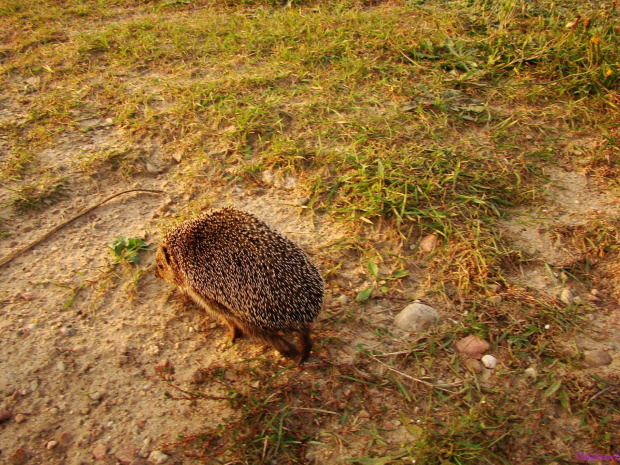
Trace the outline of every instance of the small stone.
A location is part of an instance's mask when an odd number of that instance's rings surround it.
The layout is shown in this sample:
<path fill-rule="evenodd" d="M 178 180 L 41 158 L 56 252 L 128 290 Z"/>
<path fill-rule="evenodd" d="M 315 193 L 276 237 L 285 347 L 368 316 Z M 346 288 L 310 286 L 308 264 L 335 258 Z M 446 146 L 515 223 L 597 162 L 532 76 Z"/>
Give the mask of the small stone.
<path fill-rule="evenodd" d="M 349 303 L 349 297 L 343 294 L 338 297 L 337 300 L 341 305 L 345 305 Z"/>
<path fill-rule="evenodd" d="M 58 443 L 64 446 L 68 445 L 72 440 L 72 434 L 67 431 L 62 431 L 57 437 L 57 439 Z"/>
<path fill-rule="evenodd" d="M 497 364 L 497 360 L 494 356 L 487 354 L 482 357 L 481 360 L 482 363 L 486 368 L 491 369 L 495 368 L 496 364 Z"/>
<path fill-rule="evenodd" d="M 465 366 L 466 366 L 468 370 L 474 373 L 479 374 L 483 371 L 483 367 L 480 361 L 479 361 L 475 359 L 467 359 L 465 362 Z"/>
<path fill-rule="evenodd" d="M 46 444 L 46 449 L 51 450 L 55 448 L 58 444 L 58 442 L 54 440 L 50 441 Z"/>
<path fill-rule="evenodd" d="M 536 379 L 537 375 L 537 370 L 533 367 L 528 367 L 524 372 L 527 377 L 534 379 Z"/>
<path fill-rule="evenodd" d="M 491 305 L 497 306 L 498 305 L 502 302 L 502 296 L 500 295 L 494 295 L 486 298 L 486 301 Z"/>
<path fill-rule="evenodd" d="M 131 463 L 135 457 L 136 450 L 134 446 L 128 445 L 122 445 L 115 455 L 116 459 L 124 465 L 131 464 Z"/>
<path fill-rule="evenodd" d="M 593 367 L 605 366 L 611 364 L 612 358 L 610 354 L 603 350 L 598 350 L 588 351 L 584 352 L 584 359 L 587 364 Z"/>
<path fill-rule="evenodd" d="M 164 359 L 157 363 L 155 367 L 156 371 L 157 371 L 162 374 L 167 373 L 174 373 L 174 368 L 172 364 L 169 359 Z"/>
<path fill-rule="evenodd" d="M 421 251 L 425 253 L 429 253 L 433 251 L 437 243 L 437 237 L 434 233 L 423 238 L 420 243 L 419 247 Z"/>
<path fill-rule="evenodd" d="M 561 292 L 560 296 L 560 300 L 565 303 L 565 304 L 570 305 L 574 302 L 574 295 L 571 289 L 570 288 L 566 288 Z"/>
<path fill-rule="evenodd" d="M 172 158 L 178 163 L 180 163 L 182 160 L 183 156 L 183 152 L 179 151 L 176 152 L 172 154 Z"/>
<path fill-rule="evenodd" d="M 16 414 L 14 419 L 16 423 L 20 424 L 26 421 L 27 419 L 27 417 L 25 415 L 21 414 Z"/>
<path fill-rule="evenodd" d="M 204 382 L 205 378 L 204 374 L 202 370 L 196 370 L 192 375 L 190 382 L 193 384 L 200 384 Z"/>
<path fill-rule="evenodd" d="M 154 450 L 156 451 L 152 451 L 148 457 L 148 461 L 151 463 L 156 464 L 162 464 L 166 462 L 169 458 L 169 456 L 160 451 Z"/>
<path fill-rule="evenodd" d="M 299 205 L 303 206 L 307 206 L 309 204 L 310 200 L 308 198 L 304 197 L 298 200 Z"/>
<path fill-rule="evenodd" d="M 90 413 L 90 409 L 88 408 L 82 408 L 80 411 L 81 414 L 84 415 L 88 415 Z"/>
<path fill-rule="evenodd" d="M 150 174 L 159 174 L 161 171 L 161 169 L 150 163 L 146 163 L 145 168 L 146 168 L 146 172 Z"/>
<path fill-rule="evenodd" d="M 92 452 L 92 453 L 96 460 L 104 460 L 106 457 L 107 452 L 108 448 L 107 446 L 103 444 L 98 444 L 100 445 L 95 446 Z"/>
<path fill-rule="evenodd" d="M 158 355 L 160 351 L 159 347 L 156 345 L 151 345 L 147 350 L 147 354 L 153 356 Z"/>
<path fill-rule="evenodd" d="M 486 341 L 474 335 L 470 335 L 456 342 L 455 347 L 458 352 L 474 355 L 478 355 L 484 353 L 490 348 L 490 344 Z"/>
<path fill-rule="evenodd" d="M 0 410 L 0 423 L 7 421 L 12 418 L 12 413 L 6 410 Z"/>
<path fill-rule="evenodd" d="M 63 327 L 60 329 L 60 333 L 63 335 L 68 337 L 71 336 L 75 335 L 75 330 L 69 327 Z"/>
<path fill-rule="evenodd" d="M 62 361 L 58 361 L 56 365 L 56 369 L 60 371 L 64 371 L 66 370 L 66 366 L 64 362 L 61 360 Z"/>
<path fill-rule="evenodd" d="M 8 462 L 13 465 L 21 465 L 25 463 L 27 459 L 27 456 L 25 451 L 22 447 L 18 447 L 8 458 Z"/>
<path fill-rule="evenodd" d="M 591 294 L 588 294 L 587 299 L 588 301 L 593 302 L 600 302 L 601 300 L 600 298 L 595 295 Z"/>
<path fill-rule="evenodd" d="M 502 287 L 498 284 L 496 283 L 492 283 L 487 286 L 487 287 L 490 292 L 495 293 L 499 292 L 501 288 Z"/>
<path fill-rule="evenodd" d="M 274 173 L 271 171 L 267 170 L 263 172 L 262 176 L 262 180 L 265 184 L 270 185 L 276 184 L 275 183 L 276 179 Z"/>
<path fill-rule="evenodd" d="M 250 384 L 253 389 L 258 389 L 260 386 L 260 381 L 255 381 Z"/>
<path fill-rule="evenodd" d="M 395 318 L 394 323 L 398 328 L 406 331 L 410 331 L 418 333 L 426 330 L 431 326 L 438 322 L 439 316 L 436 310 L 432 307 L 419 303 L 413 303 L 404 308 Z"/>
<path fill-rule="evenodd" d="M 96 392 L 89 393 L 89 398 L 93 401 L 97 401 L 95 402 L 101 401 L 104 395 L 104 393 L 100 391 L 94 391 Z"/>

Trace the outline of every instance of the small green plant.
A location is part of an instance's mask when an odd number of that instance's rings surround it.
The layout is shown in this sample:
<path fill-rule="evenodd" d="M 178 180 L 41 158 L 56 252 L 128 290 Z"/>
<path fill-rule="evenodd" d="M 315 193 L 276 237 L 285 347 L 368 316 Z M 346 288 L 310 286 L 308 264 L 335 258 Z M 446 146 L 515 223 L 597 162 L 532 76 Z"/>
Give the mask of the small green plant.
<path fill-rule="evenodd" d="M 150 251 L 149 246 L 142 239 L 133 237 L 134 238 L 127 238 L 123 236 L 118 236 L 116 240 L 108 246 L 115 259 L 115 262 L 119 262 L 123 261 L 132 263 L 136 265 L 140 263 L 140 251 Z"/>

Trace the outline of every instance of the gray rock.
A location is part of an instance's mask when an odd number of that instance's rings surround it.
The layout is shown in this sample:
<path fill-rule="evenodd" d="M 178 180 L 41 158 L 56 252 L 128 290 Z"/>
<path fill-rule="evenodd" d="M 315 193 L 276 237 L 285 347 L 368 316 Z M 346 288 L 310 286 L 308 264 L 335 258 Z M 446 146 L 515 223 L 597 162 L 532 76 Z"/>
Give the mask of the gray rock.
<path fill-rule="evenodd" d="M 405 331 L 422 332 L 438 322 L 439 316 L 436 310 L 432 307 L 419 303 L 414 303 L 404 308 L 395 318 L 394 322 L 397 327 Z"/>
<path fill-rule="evenodd" d="M 594 350 L 592 351 L 588 351 L 584 352 L 584 359 L 587 364 L 593 367 L 605 366 L 611 364 L 612 358 L 610 354 L 603 350 Z"/>

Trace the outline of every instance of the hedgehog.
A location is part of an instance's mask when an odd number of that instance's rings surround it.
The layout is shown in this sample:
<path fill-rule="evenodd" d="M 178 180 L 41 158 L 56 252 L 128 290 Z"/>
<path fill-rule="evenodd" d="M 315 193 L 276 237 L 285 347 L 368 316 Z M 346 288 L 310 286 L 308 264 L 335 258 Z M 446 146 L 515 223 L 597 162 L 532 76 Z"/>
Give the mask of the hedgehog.
<path fill-rule="evenodd" d="M 210 314 L 228 326 L 231 342 L 244 334 L 276 349 L 284 356 L 294 360 L 300 365 L 308 358 L 312 347 L 311 325 L 321 311 L 324 297 L 324 283 L 320 272 L 300 247 L 251 214 L 231 207 L 209 211 L 170 230 L 156 252 L 156 276 L 177 287 Z M 285 337 L 294 334 L 298 337 L 299 349 Z"/>

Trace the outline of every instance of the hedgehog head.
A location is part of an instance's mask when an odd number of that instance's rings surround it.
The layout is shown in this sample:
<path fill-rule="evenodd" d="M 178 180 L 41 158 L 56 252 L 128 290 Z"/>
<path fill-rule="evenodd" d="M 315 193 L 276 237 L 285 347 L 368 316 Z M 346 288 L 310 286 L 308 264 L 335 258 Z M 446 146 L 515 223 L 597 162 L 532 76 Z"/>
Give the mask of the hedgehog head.
<path fill-rule="evenodd" d="M 155 275 L 159 278 L 171 284 L 183 287 L 185 283 L 185 278 L 172 254 L 170 252 L 166 244 L 164 242 L 158 249 L 156 253 L 156 266 Z"/>

